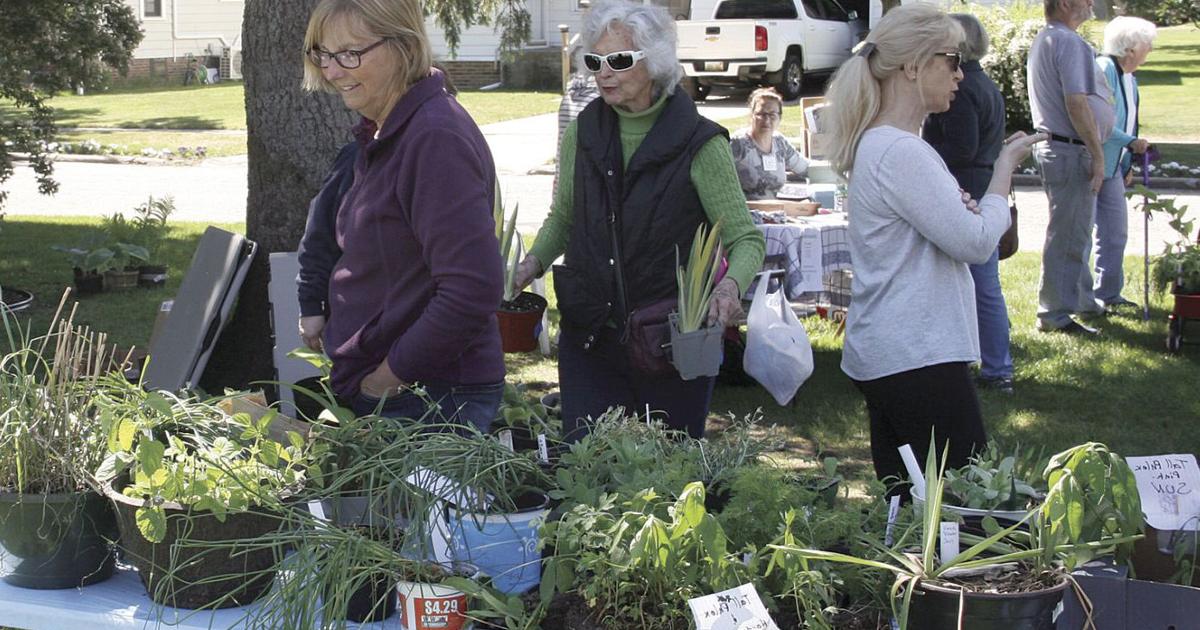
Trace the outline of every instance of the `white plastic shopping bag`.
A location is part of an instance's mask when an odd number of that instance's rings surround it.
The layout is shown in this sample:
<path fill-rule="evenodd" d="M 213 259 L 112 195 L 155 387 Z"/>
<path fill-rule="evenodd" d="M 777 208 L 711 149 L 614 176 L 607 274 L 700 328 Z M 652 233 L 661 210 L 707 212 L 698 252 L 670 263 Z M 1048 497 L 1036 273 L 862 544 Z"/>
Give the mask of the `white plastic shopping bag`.
<path fill-rule="evenodd" d="M 788 304 L 783 289 L 767 294 L 769 272 L 760 273 L 747 321 L 748 330 L 743 362 L 745 372 L 757 380 L 774 397 L 778 404 L 785 405 L 792 399 L 799 388 L 812 375 L 814 364 L 811 346 L 806 330 Z"/>

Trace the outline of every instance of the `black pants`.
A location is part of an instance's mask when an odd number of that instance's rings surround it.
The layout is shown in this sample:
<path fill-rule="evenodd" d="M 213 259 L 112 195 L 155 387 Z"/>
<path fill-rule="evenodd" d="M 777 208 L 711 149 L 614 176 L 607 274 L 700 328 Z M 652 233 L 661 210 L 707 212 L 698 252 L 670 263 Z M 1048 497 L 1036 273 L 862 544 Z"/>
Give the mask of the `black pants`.
<path fill-rule="evenodd" d="M 976 449 L 984 446 L 986 438 L 979 401 L 968 363 L 945 363 L 904 372 L 869 381 L 853 381 L 866 399 L 870 418 L 871 452 L 877 477 L 889 485 L 888 497 L 897 494 L 907 495 L 907 473 L 897 448 L 910 443 L 920 466 L 924 469 L 932 432 L 936 437 L 938 459 L 949 441 L 947 468 L 959 467 L 969 463 L 969 458 Z"/>
<path fill-rule="evenodd" d="M 624 406 L 628 415 L 644 415 L 648 404 L 652 417 L 664 420 L 669 428 L 686 431 L 693 438 L 702 438 L 715 380 L 712 376 L 686 381 L 677 376 L 650 378 L 631 372 L 625 352 L 615 329 L 604 328 L 589 341 L 589 333 L 564 323 L 559 343 L 559 372 L 564 430 L 568 441 L 576 441 L 588 433 L 587 417 L 596 418 L 612 406 Z"/>

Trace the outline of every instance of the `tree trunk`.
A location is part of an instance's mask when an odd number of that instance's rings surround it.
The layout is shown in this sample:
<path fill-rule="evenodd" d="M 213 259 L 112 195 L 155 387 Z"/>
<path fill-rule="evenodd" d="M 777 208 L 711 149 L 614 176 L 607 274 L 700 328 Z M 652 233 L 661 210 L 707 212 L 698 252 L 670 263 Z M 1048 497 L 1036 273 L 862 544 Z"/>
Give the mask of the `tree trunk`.
<path fill-rule="evenodd" d="M 258 243 L 259 251 L 242 288 L 232 321 L 218 340 L 201 384 L 209 393 L 219 393 L 224 387 L 245 388 L 253 381 L 274 380 L 270 311 L 267 295 L 269 253 L 296 251 L 305 226 L 308 203 L 319 187 L 338 148 L 350 140 L 349 129 L 358 118 L 336 95 L 307 93 L 300 88 L 303 75 L 302 48 L 308 17 L 318 0 L 246 0 L 243 24 L 243 63 L 248 144 L 248 191 L 246 225 L 248 238 Z"/>

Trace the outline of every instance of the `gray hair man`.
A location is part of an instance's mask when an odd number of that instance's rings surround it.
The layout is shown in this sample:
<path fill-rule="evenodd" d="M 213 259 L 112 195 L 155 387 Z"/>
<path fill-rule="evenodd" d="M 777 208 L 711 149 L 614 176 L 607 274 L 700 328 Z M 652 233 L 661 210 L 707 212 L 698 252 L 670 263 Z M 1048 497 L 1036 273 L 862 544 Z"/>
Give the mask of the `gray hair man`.
<path fill-rule="evenodd" d="M 1078 27 L 1092 17 L 1093 0 L 1043 0 L 1047 25 L 1037 34 L 1032 45 L 1027 68 L 1033 126 L 1051 136 L 1033 152 L 1049 202 L 1050 214 L 1043 254 L 1037 326 L 1039 330 L 1094 335 L 1099 331 L 1072 319 L 1072 314 L 1087 316 L 1104 313 L 1095 302 L 1088 258 L 1097 197 L 1105 174 L 1102 144 L 1112 131 L 1115 116 L 1107 84 L 1095 61 L 1095 50 L 1077 33 Z"/>

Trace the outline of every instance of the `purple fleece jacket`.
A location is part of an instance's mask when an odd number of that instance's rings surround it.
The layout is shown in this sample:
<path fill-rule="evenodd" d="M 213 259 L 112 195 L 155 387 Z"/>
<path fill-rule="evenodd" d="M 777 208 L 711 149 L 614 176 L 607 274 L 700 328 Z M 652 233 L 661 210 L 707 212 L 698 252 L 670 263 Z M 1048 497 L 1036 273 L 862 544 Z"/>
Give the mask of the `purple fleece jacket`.
<path fill-rule="evenodd" d="M 361 380 L 386 359 L 393 373 L 407 383 L 437 381 L 454 385 L 488 384 L 503 381 L 504 364 L 495 312 L 502 298 L 503 273 L 492 215 L 496 176 L 492 157 L 481 131 L 462 107 L 445 91 L 442 74 L 435 69 L 429 77 L 411 86 L 389 114 L 376 138 L 376 124 L 365 120 L 354 130 L 360 146 L 353 184 L 339 209 L 336 225 L 337 243 L 344 252 L 332 273 L 330 283 L 330 317 L 325 330 L 324 345 L 333 361 L 332 386 L 337 393 L 348 398 L 358 393 Z"/>

